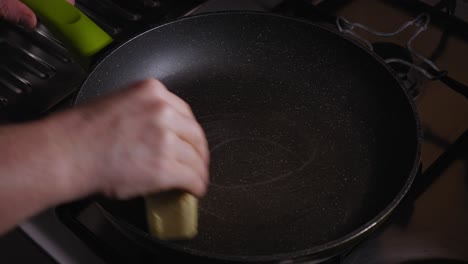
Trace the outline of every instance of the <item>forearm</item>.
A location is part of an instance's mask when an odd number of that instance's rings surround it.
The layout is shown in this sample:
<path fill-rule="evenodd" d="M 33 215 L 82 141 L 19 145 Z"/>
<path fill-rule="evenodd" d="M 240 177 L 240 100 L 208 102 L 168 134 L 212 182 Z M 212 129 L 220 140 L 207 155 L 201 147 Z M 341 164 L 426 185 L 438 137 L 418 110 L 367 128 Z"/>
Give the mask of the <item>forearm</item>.
<path fill-rule="evenodd" d="M 73 149 L 60 134 L 64 132 L 56 125 L 48 120 L 19 125 L 0 127 L 0 234 L 4 233 L 19 223 L 49 207 L 75 198 L 84 195 L 92 189 L 84 182 L 85 177 L 79 177 L 79 170 L 71 158 Z"/>

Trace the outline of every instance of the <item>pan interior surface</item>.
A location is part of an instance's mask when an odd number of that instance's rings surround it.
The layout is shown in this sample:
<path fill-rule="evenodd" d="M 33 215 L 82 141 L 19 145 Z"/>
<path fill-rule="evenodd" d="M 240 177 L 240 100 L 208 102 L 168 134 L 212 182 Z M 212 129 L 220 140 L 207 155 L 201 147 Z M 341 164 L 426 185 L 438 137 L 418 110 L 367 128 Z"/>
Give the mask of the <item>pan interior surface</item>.
<path fill-rule="evenodd" d="M 361 48 L 337 35 L 317 26 L 292 19 L 263 14 L 234 13 L 230 14 L 214 14 L 185 19 L 156 28 L 126 43 L 103 60 L 91 74 L 77 98 L 77 103 L 85 103 L 95 97 L 112 92 L 134 81 L 150 77 L 158 78 L 172 91 L 189 103 L 206 133 L 211 151 L 210 184 L 208 193 L 200 202 L 199 234 L 194 240 L 172 243 L 193 252 L 231 256 L 260 256 L 282 254 L 306 250 L 343 238 L 367 224 L 393 202 L 407 183 L 414 165 L 417 149 L 417 130 L 414 114 L 406 95 L 390 72 L 377 60 Z M 104 206 L 111 214 L 137 228 L 143 234 L 147 234 L 143 204 L 140 198 L 129 201 L 109 201 Z M 157 245 L 158 241 L 147 238 L 148 242 Z"/>

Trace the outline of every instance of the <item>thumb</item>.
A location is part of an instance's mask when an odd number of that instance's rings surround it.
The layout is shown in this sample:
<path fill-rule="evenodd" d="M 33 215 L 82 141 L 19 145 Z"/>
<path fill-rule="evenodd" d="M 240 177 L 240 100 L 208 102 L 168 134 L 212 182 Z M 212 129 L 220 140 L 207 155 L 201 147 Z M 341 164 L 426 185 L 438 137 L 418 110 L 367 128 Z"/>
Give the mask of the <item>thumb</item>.
<path fill-rule="evenodd" d="M 20 24 L 26 27 L 34 28 L 37 23 L 37 19 L 34 13 L 24 4 L 17 0 L 0 0 L 0 17 L 11 22 Z"/>
<path fill-rule="evenodd" d="M 20 24 L 26 27 L 32 28 L 36 27 L 37 23 L 37 19 L 33 11 L 29 9 L 26 5 L 22 3 L 18 0 L 0 0 L 0 19 L 3 18 L 11 22 Z M 67 0 L 70 4 L 75 4 L 75 0 Z"/>

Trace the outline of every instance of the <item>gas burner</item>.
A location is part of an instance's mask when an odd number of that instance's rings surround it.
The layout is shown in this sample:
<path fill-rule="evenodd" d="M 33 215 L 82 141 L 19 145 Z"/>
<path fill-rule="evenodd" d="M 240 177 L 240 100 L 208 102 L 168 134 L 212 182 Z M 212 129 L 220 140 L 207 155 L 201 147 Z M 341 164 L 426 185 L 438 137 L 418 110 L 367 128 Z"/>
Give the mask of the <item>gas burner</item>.
<path fill-rule="evenodd" d="M 423 84 L 425 79 L 423 75 L 412 67 L 408 65 L 404 64 L 392 63 L 388 65 L 397 73 L 397 75 L 403 83 L 405 87 L 413 97 L 417 97 L 420 93 Z M 396 58 L 400 60 L 409 62 L 410 64 L 414 64 L 413 58 L 410 52 L 405 48 L 401 46 L 391 42 L 373 42 L 373 51 L 378 55 L 384 60 L 392 59 Z"/>
<path fill-rule="evenodd" d="M 422 13 L 414 19 L 403 24 L 393 32 L 384 32 L 378 31 L 366 25 L 351 22 L 342 17 L 337 17 L 336 22 L 336 26 L 341 33 L 346 34 L 354 38 L 364 46 L 381 57 L 396 73 L 408 91 L 413 97 L 417 97 L 420 93 L 424 77 L 428 80 L 438 80 L 444 76 L 447 72 L 442 72 L 434 62 L 422 55 L 414 49 L 413 44 L 414 40 L 422 33 L 426 31 L 430 22 L 430 15 Z M 372 35 L 384 38 L 390 38 L 396 36 L 411 27 L 415 29 L 407 41 L 405 47 L 403 47 L 391 42 L 376 42 L 372 43 L 357 32 L 358 29 L 366 32 Z"/>

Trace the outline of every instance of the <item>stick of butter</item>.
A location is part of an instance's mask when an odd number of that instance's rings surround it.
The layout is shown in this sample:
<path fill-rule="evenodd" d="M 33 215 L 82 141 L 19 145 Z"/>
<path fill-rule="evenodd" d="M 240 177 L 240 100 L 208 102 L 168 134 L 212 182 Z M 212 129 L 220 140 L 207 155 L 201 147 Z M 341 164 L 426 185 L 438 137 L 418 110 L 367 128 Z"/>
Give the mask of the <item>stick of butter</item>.
<path fill-rule="evenodd" d="M 147 220 L 149 227 L 150 234 L 155 237 L 162 240 L 179 240 L 190 239 L 196 236 L 198 227 L 198 201 L 196 197 L 189 193 L 178 191 L 169 191 L 167 192 L 159 193 L 146 196 L 145 200 Z"/>

